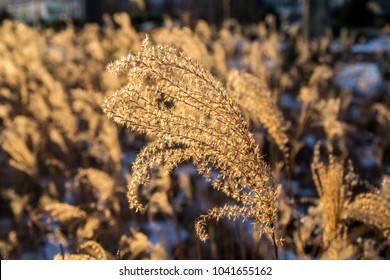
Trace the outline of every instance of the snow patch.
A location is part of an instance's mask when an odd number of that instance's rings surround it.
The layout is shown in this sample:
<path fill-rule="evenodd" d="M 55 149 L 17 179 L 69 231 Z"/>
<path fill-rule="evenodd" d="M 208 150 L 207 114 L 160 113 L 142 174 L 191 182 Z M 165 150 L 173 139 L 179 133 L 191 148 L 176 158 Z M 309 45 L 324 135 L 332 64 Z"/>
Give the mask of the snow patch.
<path fill-rule="evenodd" d="M 383 89 L 385 85 L 378 66 L 374 63 L 353 63 L 342 66 L 340 70 L 336 73 L 335 78 L 336 83 L 343 89 L 353 90 L 354 93 L 360 96 L 369 97 L 374 97 L 380 93 Z"/>

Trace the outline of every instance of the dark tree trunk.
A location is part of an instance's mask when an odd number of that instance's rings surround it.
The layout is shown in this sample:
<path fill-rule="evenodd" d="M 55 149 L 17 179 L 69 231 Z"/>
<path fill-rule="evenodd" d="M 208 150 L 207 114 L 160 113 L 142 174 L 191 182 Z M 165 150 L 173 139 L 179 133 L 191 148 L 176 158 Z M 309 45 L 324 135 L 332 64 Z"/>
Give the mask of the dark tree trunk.
<path fill-rule="evenodd" d="M 304 35 L 307 42 L 319 37 L 325 35 L 325 31 L 328 25 L 328 17 L 327 0 L 304 0 Z"/>

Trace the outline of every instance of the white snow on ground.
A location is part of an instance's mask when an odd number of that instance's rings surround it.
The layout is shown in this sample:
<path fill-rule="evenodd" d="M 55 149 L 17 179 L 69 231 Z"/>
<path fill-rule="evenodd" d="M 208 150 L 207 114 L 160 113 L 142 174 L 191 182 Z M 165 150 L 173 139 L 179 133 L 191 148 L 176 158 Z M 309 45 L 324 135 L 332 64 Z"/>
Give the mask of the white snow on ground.
<path fill-rule="evenodd" d="M 377 53 L 386 52 L 390 53 L 390 36 L 380 36 L 363 43 L 356 43 L 351 46 L 351 51 L 352 53 L 361 54 L 373 54 Z M 330 49 L 334 52 L 342 52 L 344 49 L 340 40 L 335 40 L 331 42 Z"/>
<path fill-rule="evenodd" d="M 351 49 L 353 53 L 367 53 L 386 52 L 390 52 L 390 37 L 388 36 L 382 36 L 361 44 L 354 44 Z"/>
<path fill-rule="evenodd" d="M 359 158 L 360 163 L 364 168 L 368 169 L 373 168 L 376 166 L 380 165 L 380 164 L 377 159 L 376 155 L 378 152 L 375 146 L 366 146 L 357 149 L 357 154 L 359 155 L 358 159 Z"/>
<path fill-rule="evenodd" d="M 380 93 L 384 86 L 384 82 L 378 67 L 375 63 L 351 63 L 343 66 L 336 72 L 335 79 L 336 83 L 343 89 L 349 89 L 353 90 L 356 94 L 368 97 L 373 97 Z"/>

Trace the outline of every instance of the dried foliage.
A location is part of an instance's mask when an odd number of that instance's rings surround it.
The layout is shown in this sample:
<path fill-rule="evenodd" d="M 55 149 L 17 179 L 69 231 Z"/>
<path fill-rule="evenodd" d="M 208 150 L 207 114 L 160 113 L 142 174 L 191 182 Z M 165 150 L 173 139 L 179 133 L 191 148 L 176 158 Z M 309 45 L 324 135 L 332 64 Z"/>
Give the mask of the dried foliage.
<path fill-rule="evenodd" d="M 332 240 L 336 239 L 340 230 L 340 224 L 341 214 L 343 211 L 344 204 L 346 197 L 346 187 L 343 182 L 344 178 L 344 165 L 343 161 L 337 161 L 335 157 L 331 154 L 329 156 L 328 164 L 325 164 L 319 160 L 319 143 L 317 143 L 314 152 L 314 157 L 312 165 L 312 174 L 320 199 L 324 215 L 324 222 L 323 243 L 327 246 Z"/>
<path fill-rule="evenodd" d="M 81 183 L 85 183 L 95 194 L 98 201 L 103 203 L 107 201 L 113 194 L 115 186 L 115 180 L 108 174 L 102 171 L 91 168 L 86 169 L 79 169 L 77 179 Z"/>
<path fill-rule="evenodd" d="M 104 28 L 89 23 L 80 29 L 69 24 L 60 30 L 34 28 L 15 21 L 3 21 L 0 27 L 0 254 L 3 259 L 274 259 L 273 243 L 277 243 L 280 259 L 389 259 L 390 139 L 388 51 L 384 50 L 375 54 L 355 52 L 356 34 L 343 28 L 338 38 L 329 32 L 322 38 L 309 44 L 304 41 L 298 26 L 291 26 L 281 18 L 280 26 L 272 15 L 257 24 L 245 26 L 234 20 L 226 20 L 219 28 L 200 20 L 192 30 L 167 19 L 163 27 L 150 29 L 150 42 L 141 43 L 146 34 L 136 30 L 127 14 L 104 15 Z M 342 81 L 339 69 L 348 64 L 357 65 L 357 61 L 370 62 L 379 71 L 358 73 Z M 105 70 L 107 64 L 117 78 Z M 145 211 L 145 216 L 128 208 Z M 130 127 L 125 130 L 114 122 Z M 277 231 L 274 242 L 268 240 Z M 146 8 L 138 2 L 139 10 Z"/>
<path fill-rule="evenodd" d="M 181 29 L 175 28 L 170 29 L 168 28 L 163 28 L 158 30 L 153 33 L 153 38 L 157 43 L 167 45 L 172 45 L 179 49 L 189 57 L 200 63 L 207 69 L 211 69 L 211 58 L 208 53 L 206 46 L 197 35 L 193 33 L 190 29 L 186 28 Z"/>
<path fill-rule="evenodd" d="M 49 201 L 49 203 L 45 203 L 44 210 L 50 213 L 50 215 L 54 218 L 59 222 L 64 224 L 73 221 L 71 220 L 81 219 L 85 219 L 87 215 L 86 216 L 86 212 L 82 210 L 77 207 L 64 203 L 54 202 L 50 203 Z"/>
<path fill-rule="evenodd" d="M 314 158 L 312 164 L 312 174 L 319 196 L 320 205 L 323 214 L 322 221 L 322 237 L 323 247 L 325 251 L 323 257 L 334 259 L 342 259 L 351 257 L 355 251 L 351 246 L 350 242 L 346 233 L 347 229 L 345 222 L 347 220 L 353 220 L 361 222 L 374 227 L 386 237 L 388 237 L 390 228 L 389 218 L 390 213 L 389 200 L 376 191 L 361 193 L 353 197 L 352 192 L 353 185 L 359 181 L 351 167 L 349 171 L 345 173 L 344 161 L 336 159 L 333 154 L 329 154 L 328 164 L 320 162 L 320 143 L 317 143 L 314 152 Z M 385 177 L 382 184 L 382 189 L 386 188 L 386 183 L 389 177 Z"/>
<path fill-rule="evenodd" d="M 160 260 L 166 258 L 166 254 L 161 244 L 157 244 L 153 245 L 145 234 L 134 229 L 131 229 L 131 236 L 127 237 L 128 236 L 122 236 L 119 242 L 120 254 L 120 258 L 133 259 L 151 259 Z"/>
<path fill-rule="evenodd" d="M 116 75 L 126 71 L 129 83 L 104 102 L 103 109 L 107 116 L 116 122 L 140 133 L 144 133 L 154 139 L 139 154 L 133 166 L 133 176 L 129 185 L 128 198 L 130 207 L 138 211 L 146 210 L 138 198 L 138 186 L 147 184 L 150 177 L 149 170 L 161 164 L 168 171 L 183 161 L 190 159 L 196 164 L 200 173 L 213 182 L 213 186 L 243 205 L 240 207 L 216 208 L 201 216 L 196 223 L 196 232 L 203 241 L 209 237 L 204 230 L 205 220 L 212 218 L 241 216 L 245 219 L 252 218 L 256 224 L 260 224 L 265 232 L 274 237 L 276 217 L 276 203 L 277 195 L 271 172 L 263 160 L 245 121 L 238 108 L 218 81 L 198 63 L 174 48 L 161 45 L 151 46 L 147 38 L 140 52 L 120 59 L 108 66 L 108 71 Z M 212 169 L 220 171 L 216 178 L 212 178 Z"/>
<path fill-rule="evenodd" d="M 229 74 L 228 79 L 227 86 L 233 98 L 240 105 L 242 110 L 248 118 L 252 120 L 256 123 L 261 124 L 267 129 L 269 133 L 276 143 L 283 155 L 287 165 L 289 160 L 289 150 L 288 143 L 289 141 L 287 133 L 288 126 L 282 114 L 277 105 L 277 100 L 272 94 L 267 85 L 266 80 L 258 78 L 256 76 L 246 73 L 240 73 L 236 71 L 233 71 Z"/>
<path fill-rule="evenodd" d="M 104 249 L 99 244 L 94 241 L 88 241 L 81 244 L 78 248 L 77 253 L 73 254 L 67 254 L 63 255 L 59 254 L 54 257 L 55 260 L 105 260 L 107 259 L 107 255 Z"/>
<path fill-rule="evenodd" d="M 390 225 L 390 212 L 389 201 L 377 194 L 367 193 L 360 194 L 350 203 L 349 203 L 344 211 L 344 217 L 347 219 L 351 219 L 359 221 L 375 227 L 383 233 L 386 237 L 389 235 Z"/>

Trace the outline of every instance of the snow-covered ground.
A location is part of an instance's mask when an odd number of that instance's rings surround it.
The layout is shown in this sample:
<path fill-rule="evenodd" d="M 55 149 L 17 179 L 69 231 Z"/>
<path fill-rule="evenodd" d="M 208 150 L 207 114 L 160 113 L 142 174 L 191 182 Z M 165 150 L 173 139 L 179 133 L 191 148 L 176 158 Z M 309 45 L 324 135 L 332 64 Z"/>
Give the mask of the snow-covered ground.
<path fill-rule="evenodd" d="M 377 63 L 364 63 L 359 62 L 355 63 L 351 63 L 342 65 L 336 73 L 335 78 L 336 83 L 343 89 L 348 89 L 352 90 L 355 94 L 369 98 L 374 97 L 380 93 L 383 89 L 385 85 L 379 69 Z"/>

